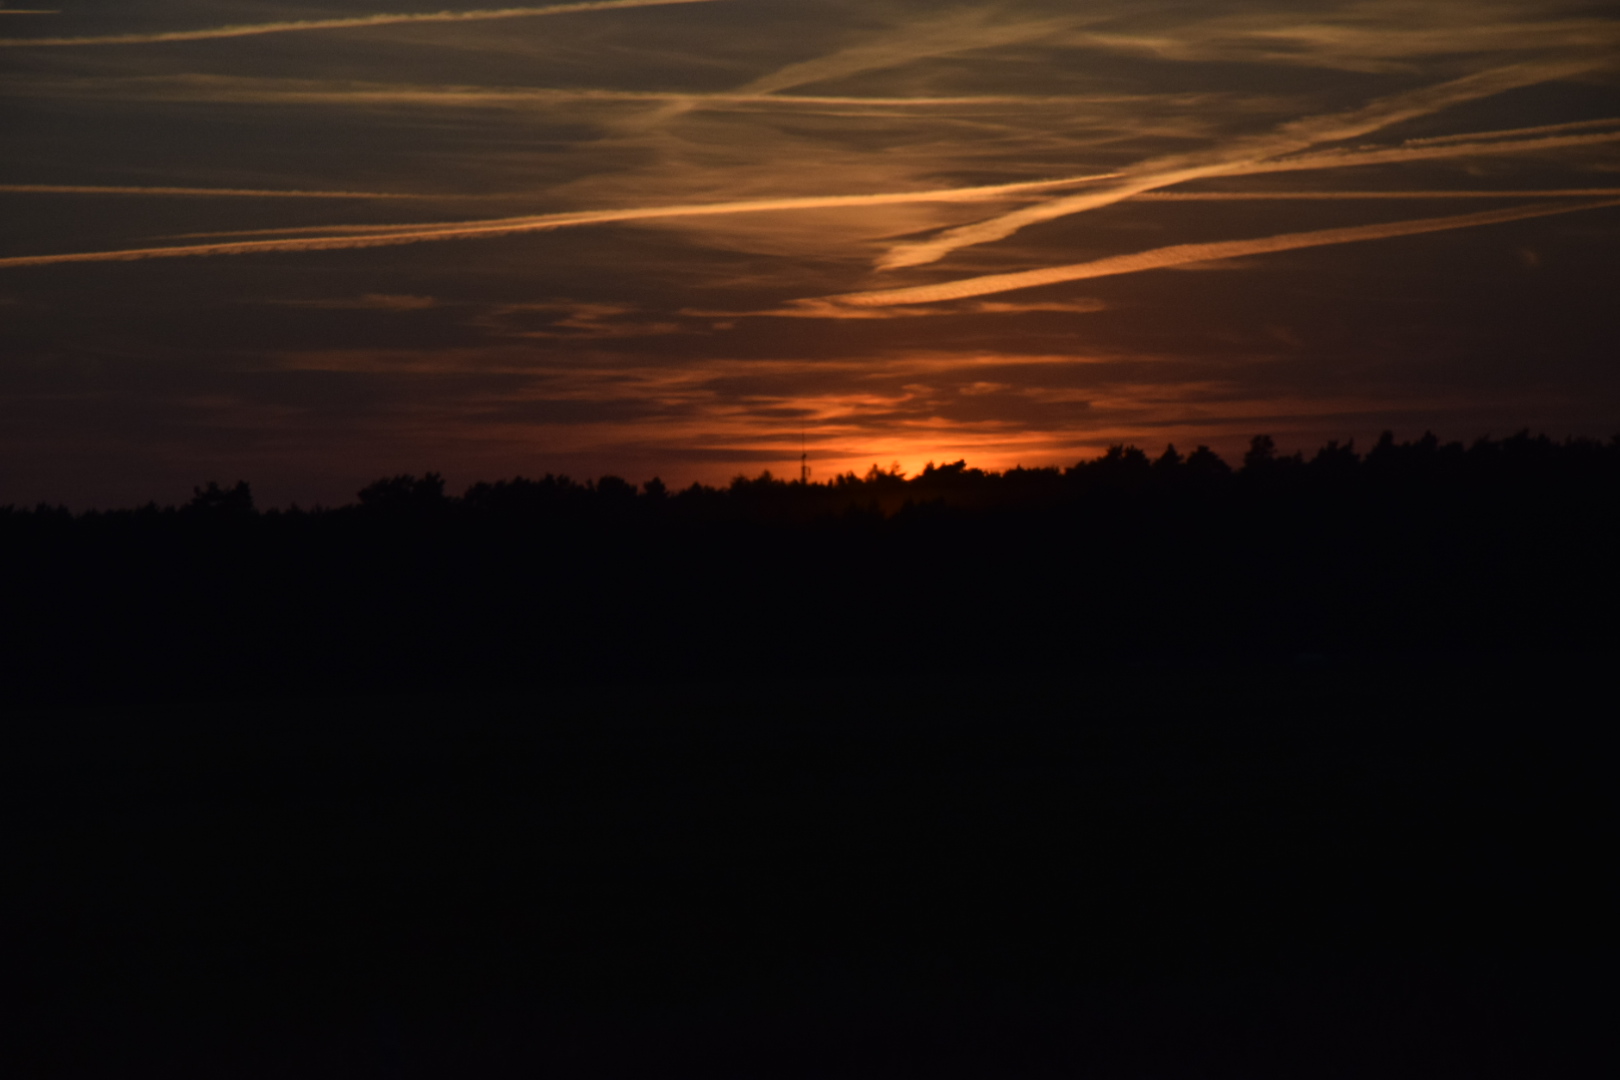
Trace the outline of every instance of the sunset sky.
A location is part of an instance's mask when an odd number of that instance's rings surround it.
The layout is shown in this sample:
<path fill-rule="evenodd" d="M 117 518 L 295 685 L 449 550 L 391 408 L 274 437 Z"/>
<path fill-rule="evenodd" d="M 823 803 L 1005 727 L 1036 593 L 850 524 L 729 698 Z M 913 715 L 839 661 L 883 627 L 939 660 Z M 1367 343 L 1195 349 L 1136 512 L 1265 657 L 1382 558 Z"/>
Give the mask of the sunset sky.
<path fill-rule="evenodd" d="M 262 506 L 342 502 L 378 475 L 439 470 L 456 492 L 471 481 L 550 472 L 716 482 L 766 469 L 796 475 L 802 439 L 818 478 L 876 463 L 1068 464 L 1117 442 L 1234 452 L 1261 431 L 1289 450 L 1383 431 L 1469 440 L 1527 427 L 1556 436 L 1620 433 L 1620 18 L 1613 4 L 1537 0 L 1008 0 L 637 0 L 496 9 L 455 1 L 54 0 L 0 8 L 0 505 L 48 500 L 80 508 L 184 500 L 199 482 L 250 480 Z"/>

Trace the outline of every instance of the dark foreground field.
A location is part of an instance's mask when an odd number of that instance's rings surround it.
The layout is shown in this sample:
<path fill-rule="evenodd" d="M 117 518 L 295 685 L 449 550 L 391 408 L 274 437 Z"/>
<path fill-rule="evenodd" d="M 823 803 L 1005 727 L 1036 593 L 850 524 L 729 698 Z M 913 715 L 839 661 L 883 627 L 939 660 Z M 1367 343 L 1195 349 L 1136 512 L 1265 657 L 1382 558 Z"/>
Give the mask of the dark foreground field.
<path fill-rule="evenodd" d="M 954 676 L 582 685 L 546 694 L 330 697 L 241 704 L 34 706 L 12 714 L 2 732 L 4 1050 L 9 1076 L 317 1077 L 1495 1077 L 1612 1075 L 1612 660 L 1605 654 L 1554 659 L 1321 659 L 1046 666 L 1039 680 L 963 668 Z"/>

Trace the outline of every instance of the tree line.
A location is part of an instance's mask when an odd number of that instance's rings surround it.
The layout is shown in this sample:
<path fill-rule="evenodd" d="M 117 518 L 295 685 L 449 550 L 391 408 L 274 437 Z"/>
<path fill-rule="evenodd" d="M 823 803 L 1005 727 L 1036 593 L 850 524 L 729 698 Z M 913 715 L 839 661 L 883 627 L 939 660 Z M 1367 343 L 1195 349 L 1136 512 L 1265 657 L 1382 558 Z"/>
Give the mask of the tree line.
<path fill-rule="evenodd" d="M 764 474 L 719 487 L 557 476 L 478 483 L 454 497 L 437 474 L 381 478 L 340 508 L 258 510 L 248 483 L 204 485 L 184 506 L 72 513 L 60 507 L 0 508 L 0 550 L 6 558 L 4 668 L 14 693 L 27 697 L 246 695 L 687 677 L 737 678 L 877 669 L 936 673 L 984 664 L 1049 670 L 1117 658 L 1146 663 L 1247 656 L 1593 649 L 1612 642 L 1620 581 L 1620 439 L 1557 441 L 1527 433 L 1469 444 L 1384 436 L 1364 453 L 1348 442 L 1285 456 L 1260 435 L 1235 467 L 1205 447 L 1153 456 L 1124 444 L 1074 466 L 984 471 L 957 460 L 907 477 L 895 466 L 808 484 Z"/>
<path fill-rule="evenodd" d="M 639 486 L 615 475 L 580 481 L 563 474 L 475 483 L 459 497 L 446 493 L 444 478 L 436 473 L 384 477 L 360 489 L 353 503 L 334 508 L 258 510 L 246 480 L 225 488 L 211 480 L 184 505 L 87 512 L 75 516 L 87 525 L 103 520 L 175 515 L 186 521 L 267 516 L 420 515 L 453 512 L 469 516 L 566 516 L 657 512 L 674 516 L 805 520 L 832 513 L 880 510 L 887 514 L 929 505 L 978 510 L 1050 505 L 1101 494 L 1147 493 L 1159 501 L 1190 495 L 1234 497 L 1258 491 L 1271 498 L 1315 492 L 1340 497 L 1377 490 L 1389 493 L 1422 489 L 1473 490 L 1547 484 L 1600 488 L 1620 474 L 1620 438 L 1555 440 L 1523 431 L 1508 438 L 1443 443 L 1432 433 L 1401 443 L 1388 431 L 1364 454 L 1353 443 L 1332 441 L 1312 453 L 1279 454 L 1271 435 L 1255 436 L 1237 469 L 1203 444 L 1184 455 L 1172 444 L 1156 457 L 1125 443 L 1071 466 L 1015 467 L 999 473 L 971 467 L 964 460 L 928 466 L 909 478 L 897 463 L 886 470 L 875 463 L 864 475 L 851 471 L 821 483 L 793 481 L 765 471 L 755 478 L 739 474 L 726 486 L 695 484 L 673 491 L 657 476 Z M 60 521 L 75 517 L 65 508 L 42 503 L 35 507 L 0 506 L 0 522 L 14 530 L 30 519 Z"/>

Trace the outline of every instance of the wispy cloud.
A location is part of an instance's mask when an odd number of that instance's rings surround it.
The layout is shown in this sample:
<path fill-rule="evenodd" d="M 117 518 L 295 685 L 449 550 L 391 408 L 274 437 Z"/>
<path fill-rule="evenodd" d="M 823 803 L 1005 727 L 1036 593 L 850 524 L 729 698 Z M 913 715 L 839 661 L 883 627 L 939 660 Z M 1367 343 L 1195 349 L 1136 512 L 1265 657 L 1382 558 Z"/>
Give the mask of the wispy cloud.
<path fill-rule="evenodd" d="M 300 20 L 225 26 L 188 30 L 75 37 L 0 39 L 0 47 L 56 47 L 149 44 L 247 37 L 281 33 L 366 28 L 400 24 L 470 22 L 533 17 L 621 9 L 712 2 L 717 0 L 593 0 L 586 2 L 534 7 L 517 7 L 456 12 L 448 11 L 425 13 L 392 13 L 319 20 Z"/>
<path fill-rule="evenodd" d="M 937 303 L 1073 281 L 1121 275 L 1188 264 L 1324 246 L 1385 239 L 1482 226 L 1620 205 L 1620 198 L 1571 204 L 1538 204 L 1463 215 L 1302 232 L 1231 241 L 1174 245 L 1080 263 L 1009 273 L 985 275 L 914 287 L 869 291 L 801 301 L 804 309 L 836 318 L 840 310 Z"/>

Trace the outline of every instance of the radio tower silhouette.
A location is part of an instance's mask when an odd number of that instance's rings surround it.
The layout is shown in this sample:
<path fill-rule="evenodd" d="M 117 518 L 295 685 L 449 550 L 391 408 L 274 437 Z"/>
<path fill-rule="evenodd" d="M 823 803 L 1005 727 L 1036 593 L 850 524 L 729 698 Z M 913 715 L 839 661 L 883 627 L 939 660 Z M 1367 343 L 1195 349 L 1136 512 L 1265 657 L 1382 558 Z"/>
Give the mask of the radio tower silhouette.
<path fill-rule="evenodd" d="M 800 484 L 807 487 L 809 478 L 809 472 L 807 451 L 805 445 L 805 437 L 804 430 L 801 428 L 801 471 Z"/>

